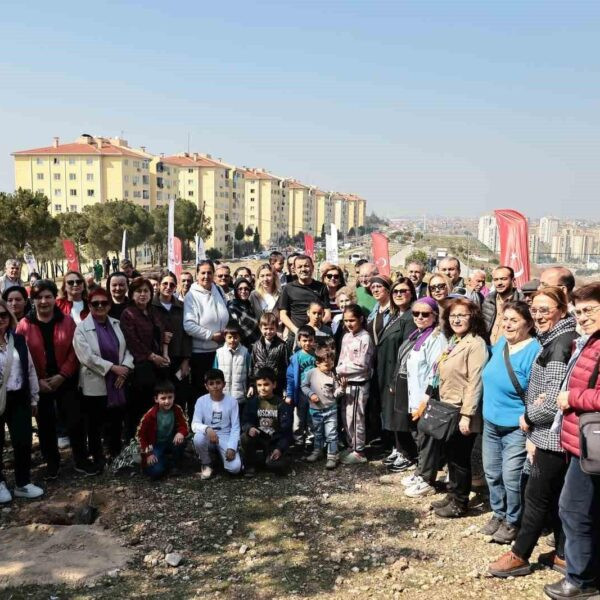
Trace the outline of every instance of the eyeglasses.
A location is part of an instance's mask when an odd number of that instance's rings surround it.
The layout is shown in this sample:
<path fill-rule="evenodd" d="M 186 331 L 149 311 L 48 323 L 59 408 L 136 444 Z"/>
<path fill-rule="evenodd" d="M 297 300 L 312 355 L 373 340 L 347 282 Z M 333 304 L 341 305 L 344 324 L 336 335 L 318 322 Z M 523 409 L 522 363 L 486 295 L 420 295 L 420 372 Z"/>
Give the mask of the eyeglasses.
<path fill-rule="evenodd" d="M 161 285 L 162 286 L 170 288 L 175 288 L 176 286 L 176 284 L 172 282 L 162 282 Z"/>
<path fill-rule="evenodd" d="M 326 278 L 329 279 L 338 279 L 340 278 L 339 274 L 335 273 L 333 274 L 326 274 Z"/>
<path fill-rule="evenodd" d="M 432 311 L 412 311 L 413 318 L 414 317 L 419 317 L 426 318 L 432 315 L 433 314 Z"/>
<path fill-rule="evenodd" d="M 397 288 L 392 291 L 393 295 L 399 295 L 410 294 L 410 289 L 406 288 Z"/>
<path fill-rule="evenodd" d="M 540 307 L 542 308 L 530 308 L 530 315 L 535 316 L 539 314 L 541 316 L 547 316 L 556 310 L 556 308 Z"/>
<path fill-rule="evenodd" d="M 452 314 L 448 316 L 449 320 L 451 320 L 460 321 L 468 319 L 471 317 L 471 314 Z"/>
<path fill-rule="evenodd" d="M 216 277 L 220 279 L 229 277 L 230 275 L 228 273 L 224 273 L 222 274 L 217 274 Z"/>
<path fill-rule="evenodd" d="M 83 279 L 76 279 L 72 280 L 67 280 L 66 283 L 67 285 L 72 286 L 79 285 L 83 284 Z"/>
<path fill-rule="evenodd" d="M 442 284 L 438 284 L 430 285 L 429 287 L 431 291 L 441 291 L 447 289 L 447 285 L 443 283 Z"/>
<path fill-rule="evenodd" d="M 238 292 L 243 292 L 250 293 L 250 288 L 244 287 L 239 287 L 238 290 Z"/>
<path fill-rule="evenodd" d="M 94 308 L 100 308 L 109 306 L 110 303 L 107 301 L 93 301 L 89 304 Z"/>
<path fill-rule="evenodd" d="M 589 306 L 582 309 L 576 309 L 575 308 L 574 313 L 577 318 L 583 317 L 581 316 L 589 317 L 593 314 L 600 309 L 600 306 Z"/>
<path fill-rule="evenodd" d="M 9 313 L 7 311 L 3 311 L 1 312 L 0 313 L 0 319 L 8 319 L 9 317 Z"/>

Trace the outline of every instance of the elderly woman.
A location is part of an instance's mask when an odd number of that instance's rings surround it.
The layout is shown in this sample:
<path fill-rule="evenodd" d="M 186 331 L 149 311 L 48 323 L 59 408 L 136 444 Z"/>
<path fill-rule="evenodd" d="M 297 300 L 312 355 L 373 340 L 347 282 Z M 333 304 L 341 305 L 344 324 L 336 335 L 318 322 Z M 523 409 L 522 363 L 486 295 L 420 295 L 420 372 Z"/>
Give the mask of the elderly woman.
<path fill-rule="evenodd" d="M 184 299 L 184 328 L 186 332 L 192 339 L 192 349 L 191 364 L 192 384 L 196 398 L 206 393 L 206 388 L 204 384 L 204 374 L 212 368 L 217 350 L 224 342 L 224 330 L 229 320 L 229 314 L 223 292 L 214 282 L 214 264 L 209 260 L 201 260 L 197 267 L 197 282 L 193 284 Z"/>
<path fill-rule="evenodd" d="M 26 288 L 19 286 L 13 286 L 7 290 L 2 294 L 2 298 L 7 304 L 18 322 L 31 310 L 31 306 Z"/>
<path fill-rule="evenodd" d="M 503 307 L 501 338 L 492 348 L 492 355 L 483 372 L 483 409 L 484 427 L 482 444 L 484 473 L 488 487 L 492 517 L 480 531 L 485 535 L 491 535 L 496 543 L 509 543 L 515 538 L 520 523 L 522 508 L 521 480 L 524 463 L 526 458 L 525 435 L 518 424 L 525 411 L 525 396 L 533 363 L 541 347 L 534 337 L 534 323 L 527 304 L 521 301 L 506 302 Z"/>
<path fill-rule="evenodd" d="M 450 279 L 441 273 L 437 273 L 431 277 L 428 283 L 428 295 L 434 299 L 439 305 L 448 297 L 452 290 L 452 285 Z"/>
<path fill-rule="evenodd" d="M 567 371 L 573 343 L 577 336 L 575 319 L 568 314 L 567 298 L 563 290 L 557 287 L 548 287 L 533 294 L 531 310 L 541 348 L 533 364 L 526 397 L 526 409 L 520 420 L 521 429 L 527 434 L 526 448 L 531 469 L 525 490 L 525 498 L 520 528 L 512 548 L 489 566 L 489 573 L 498 577 L 525 575 L 531 572 L 529 559 L 549 519 L 553 527 L 556 551 L 539 556 L 539 561 L 553 568 L 564 569 L 564 536 L 558 513 L 558 502 L 567 469 L 567 458 L 560 443 L 560 435 L 553 427 L 556 411 L 556 402 Z"/>
<path fill-rule="evenodd" d="M 390 309 L 391 315 L 389 323 L 376 346 L 376 370 L 380 395 L 382 427 L 384 431 L 393 433 L 388 443 L 394 448 L 384 461 L 393 472 L 402 472 L 416 461 L 417 447 L 411 434 L 410 422 L 407 407 L 407 397 L 401 393 L 397 395 L 390 391 L 397 365 L 401 356 L 399 350 L 416 328 L 411 311 L 411 305 L 416 299 L 416 292 L 411 280 L 401 276 L 390 288 Z"/>
<path fill-rule="evenodd" d="M 129 439 L 133 438 L 142 415 L 153 406 L 153 390 L 157 379 L 168 376 L 169 359 L 165 354 L 165 350 L 172 338 L 172 333 L 162 314 L 155 310 L 151 303 L 153 295 L 151 282 L 143 277 L 137 277 L 131 282 L 129 290 L 130 304 L 122 313 L 120 322 L 127 346 L 134 358 L 134 369 L 127 412 L 127 435 Z"/>
<path fill-rule="evenodd" d="M 454 518 L 466 515 L 472 480 L 471 465 L 471 455 L 476 435 L 481 429 L 481 417 L 480 406 L 482 391 L 481 375 L 488 358 L 484 324 L 479 307 L 465 298 L 449 298 L 444 306 L 444 317 L 442 329 L 448 343 L 434 366 L 426 395 L 426 401 L 434 402 L 438 400 L 456 407 L 459 413 L 458 427 L 446 441 L 437 440 L 428 435 L 423 435 L 421 446 L 430 463 L 419 465 L 424 484 L 420 493 L 415 495 L 423 496 L 436 492 L 433 487 L 441 454 L 445 454 L 448 465 L 448 493 L 444 499 L 433 504 L 436 515 L 446 518 Z M 423 402 L 416 413 L 420 415 L 425 409 Z"/>
<path fill-rule="evenodd" d="M 600 515 L 600 473 L 592 474 L 582 469 L 581 461 L 587 454 L 580 445 L 582 417 L 588 418 L 589 414 L 600 412 L 600 385 L 599 368 L 600 346 L 600 282 L 595 282 L 580 288 L 573 293 L 574 313 L 584 335 L 578 342 L 575 354 L 571 361 L 569 374 L 564 387 L 557 399 L 558 408 L 563 412 L 561 443 L 569 457 L 569 464 L 560 499 L 560 515 L 566 536 L 565 552 L 566 556 L 566 578 L 554 584 L 545 585 L 544 591 L 552 598 L 588 596 L 599 593 L 598 575 L 600 571 L 600 560 L 598 552 L 600 545 L 600 530 L 598 526 Z M 597 425 L 589 428 L 595 430 Z"/>
<path fill-rule="evenodd" d="M 328 265 L 328 268 L 324 270 L 321 280 L 325 285 L 328 292 L 332 317 L 342 314 L 342 309 L 336 304 L 336 294 L 338 290 L 346 284 L 343 271 L 339 266 L 333 265 Z"/>
<path fill-rule="evenodd" d="M 281 287 L 279 278 L 273 269 L 270 264 L 263 264 L 258 268 L 256 276 L 256 287 L 250 294 L 250 300 L 256 320 L 259 320 L 261 315 L 265 312 L 277 312 L 276 307 L 281 291 Z"/>
<path fill-rule="evenodd" d="M 258 319 L 254 312 L 252 304 L 249 299 L 252 291 L 252 287 L 249 280 L 242 278 L 234 281 L 234 299 L 228 302 L 227 306 L 232 320 L 236 321 L 240 328 L 242 336 L 241 339 L 243 345 L 250 349 L 253 343 L 257 341 L 260 337 L 260 332 L 258 324 Z"/>
<path fill-rule="evenodd" d="M 32 415 L 36 413 L 37 407 L 39 387 L 35 368 L 24 337 L 14 332 L 17 323 L 5 300 L 0 300 L 0 426 L 3 435 L 5 426 L 8 425 L 14 456 L 15 486 L 13 494 L 17 497 L 33 499 L 43 495 L 43 490 L 31 483 Z M 0 504 L 12 501 L 12 496 L 7 487 L 3 472 L 2 454 L 4 443 L 0 448 Z"/>
<path fill-rule="evenodd" d="M 80 363 L 79 386 L 83 395 L 83 407 L 89 451 L 98 470 L 103 470 L 105 462 L 102 440 L 103 431 L 108 435 L 107 444 L 111 461 L 121 452 L 122 424 L 126 405 L 125 384 L 134 366 L 133 357 L 126 347 L 125 339 L 119 321 L 109 316 L 111 301 L 109 292 L 103 288 L 98 287 L 89 293 L 88 302 L 91 312 L 83 321 L 78 324 L 74 334 L 73 345 Z"/>
<path fill-rule="evenodd" d="M 89 314 L 89 309 L 87 305 L 87 291 L 83 275 L 77 271 L 69 271 L 65 274 L 59 296 L 56 301 L 56 305 L 63 313 L 72 317 L 77 325 Z"/>

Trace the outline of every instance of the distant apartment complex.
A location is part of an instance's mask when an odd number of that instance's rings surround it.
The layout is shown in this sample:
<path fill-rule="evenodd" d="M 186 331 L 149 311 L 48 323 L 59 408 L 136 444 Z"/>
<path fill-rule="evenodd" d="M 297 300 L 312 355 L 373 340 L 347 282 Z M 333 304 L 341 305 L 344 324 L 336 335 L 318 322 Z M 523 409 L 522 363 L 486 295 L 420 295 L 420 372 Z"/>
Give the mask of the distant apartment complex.
<path fill-rule="evenodd" d="M 52 215 L 68 212 L 80 212 L 86 205 L 115 200 L 129 200 L 148 210 L 167 205 L 170 199 L 181 198 L 194 202 L 210 219 L 213 232 L 205 245 L 224 251 L 232 241 L 236 226 L 241 223 L 245 229 L 258 230 L 262 245 L 276 245 L 300 232 L 318 235 L 333 222 L 342 234 L 364 225 L 367 201 L 357 196 L 323 191 L 290 178 L 276 176 L 262 169 L 250 169 L 228 164 L 207 154 L 185 153 L 169 156 L 149 154 L 144 147 L 132 148 L 122 138 L 107 138 L 84 134 L 72 143 L 61 144 L 57 137 L 51 146 L 14 152 L 15 172 L 15 188 L 27 189 L 46 195 L 50 202 L 49 209 Z"/>
<path fill-rule="evenodd" d="M 478 230 L 478 240 L 492 251 L 497 253 L 500 250 L 499 243 L 498 229 L 495 217 L 492 215 L 484 215 L 479 219 Z"/>

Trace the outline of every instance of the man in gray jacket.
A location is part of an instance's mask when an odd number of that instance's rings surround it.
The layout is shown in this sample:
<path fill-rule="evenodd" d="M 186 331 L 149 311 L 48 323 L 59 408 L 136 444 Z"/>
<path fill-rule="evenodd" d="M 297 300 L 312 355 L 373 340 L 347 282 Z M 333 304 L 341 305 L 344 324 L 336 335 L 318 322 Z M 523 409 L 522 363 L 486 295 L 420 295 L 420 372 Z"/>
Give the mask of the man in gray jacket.
<path fill-rule="evenodd" d="M 482 312 L 488 334 L 492 345 L 496 343 L 502 334 L 501 322 L 503 309 L 502 307 L 506 302 L 520 300 L 525 300 L 522 292 L 514 287 L 514 270 L 508 266 L 498 266 L 492 273 L 492 280 L 494 287 L 494 291 L 491 291 L 485 299 L 482 306 Z"/>

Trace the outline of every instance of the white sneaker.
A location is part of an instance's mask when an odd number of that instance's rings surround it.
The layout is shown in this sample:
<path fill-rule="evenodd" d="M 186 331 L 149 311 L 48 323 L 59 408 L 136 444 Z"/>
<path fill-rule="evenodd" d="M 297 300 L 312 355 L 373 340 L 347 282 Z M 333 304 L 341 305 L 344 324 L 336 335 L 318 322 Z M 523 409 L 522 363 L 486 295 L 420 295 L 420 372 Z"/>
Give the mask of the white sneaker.
<path fill-rule="evenodd" d="M 418 483 L 422 482 L 423 481 L 422 477 L 418 475 L 414 472 L 413 474 L 406 476 L 401 479 L 401 485 L 408 488 L 408 487 L 412 487 Z"/>
<path fill-rule="evenodd" d="M 70 447 L 70 440 L 68 436 L 60 436 L 62 437 L 58 437 L 57 442 L 59 450 L 60 449 L 65 449 L 69 447 Z"/>
<path fill-rule="evenodd" d="M 201 470 L 201 480 L 207 480 L 212 476 L 213 470 L 211 466 L 209 465 L 202 465 Z"/>
<path fill-rule="evenodd" d="M 41 488 L 31 483 L 30 483 L 22 487 L 15 487 L 14 492 L 15 497 L 33 499 L 40 497 L 44 494 L 44 490 Z"/>
<path fill-rule="evenodd" d="M 406 489 L 405 492 L 405 496 L 412 498 L 417 498 L 435 494 L 435 488 L 422 480 L 418 483 L 413 486 Z"/>
<path fill-rule="evenodd" d="M 394 463 L 397 458 L 399 454 L 398 450 L 395 447 L 390 454 L 386 457 L 383 459 L 383 463 L 387 465 L 390 465 Z"/>
<path fill-rule="evenodd" d="M 11 501 L 12 500 L 12 496 L 6 485 L 7 484 L 3 481 L 1 482 L 0 483 L 0 503 L 7 503 Z"/>

